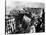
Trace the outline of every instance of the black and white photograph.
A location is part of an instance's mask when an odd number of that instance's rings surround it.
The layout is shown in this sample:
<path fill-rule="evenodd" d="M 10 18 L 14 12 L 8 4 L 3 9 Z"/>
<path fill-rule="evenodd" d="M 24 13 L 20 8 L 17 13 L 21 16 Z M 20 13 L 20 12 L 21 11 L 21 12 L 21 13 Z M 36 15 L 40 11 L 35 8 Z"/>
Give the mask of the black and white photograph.
<path fill-rule="evenodd" d="M 46 4 L 43 3 L 33 2 L 29 1 L 31 2 L 26 1 L 28 2 L 24 1 L 23 2 L 21 1 L 14 1 L 10 0 L 12 1 L 8 0 L 5 0 L 5 33 L 6 35 L 11 34 L 22 34 L 35 33 L 44 33 L 45 31 L 45 10 L 44 5 Z"/>

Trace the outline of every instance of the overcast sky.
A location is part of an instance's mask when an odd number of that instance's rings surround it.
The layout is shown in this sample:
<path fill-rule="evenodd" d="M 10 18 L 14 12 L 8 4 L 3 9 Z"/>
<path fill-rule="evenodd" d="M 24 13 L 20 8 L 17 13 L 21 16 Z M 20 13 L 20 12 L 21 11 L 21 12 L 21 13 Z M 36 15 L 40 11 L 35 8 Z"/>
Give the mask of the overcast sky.
<path fill-rule="evenodd" d="M 13 6 L 18 5 L 22 4 L 21 5 L 26 3 L 29 2 L 27 3 L 38 2 L 43 3 L 45 1 L 41 0 L 43 1 L 38 0 L 40 1 L 35 0 L 37 1 L 29 0 L 6 0 L 6 5 L 12 7 L 12 6 L 15 7 Z"/>
<path fill-rule="evenodd" d="M 41 4 L 45 2 L 43 1 L 38 0 L 40 1 L 35 0 L 37 1 L 29 0 L 6 0 L 6 13 L 8 14 L 10 10 L 15 9 L 13 8 L 18 8 L 29 7 L 37 7 L 35 8 L 39 7 L 37 8 L 41 7 L 44 7 L 44 4 Z"/>

